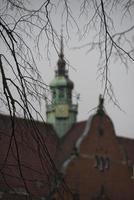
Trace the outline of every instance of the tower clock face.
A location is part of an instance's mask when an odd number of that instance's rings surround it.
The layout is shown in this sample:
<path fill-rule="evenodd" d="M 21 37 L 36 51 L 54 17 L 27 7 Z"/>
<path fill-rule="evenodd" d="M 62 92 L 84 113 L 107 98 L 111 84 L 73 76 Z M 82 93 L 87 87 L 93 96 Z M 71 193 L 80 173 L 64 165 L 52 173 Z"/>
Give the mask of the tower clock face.
<path fill-rule="evenodd" d="M 59 118 L 67 118 L 69 114 L 69 109 L 68 105 L 64 104 L 66 105 L 62 104 L 64 105 L 57 105 L 56 108 L 56 117 Z"/>

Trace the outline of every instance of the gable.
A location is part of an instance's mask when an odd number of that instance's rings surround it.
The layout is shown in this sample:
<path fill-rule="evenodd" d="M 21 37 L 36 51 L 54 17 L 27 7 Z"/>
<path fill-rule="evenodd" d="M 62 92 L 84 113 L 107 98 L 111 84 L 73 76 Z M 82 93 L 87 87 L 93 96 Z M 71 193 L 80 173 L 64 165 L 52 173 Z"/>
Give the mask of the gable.
<path fill-rule="evenodd" d="M 89 120 L 87 122 L 84 133 L 84 137 L 81 136 L 81 142 L 79 139 L 79 146 L 77 142 L 76 144 L 77 150 L 77 154 L 72 155 L 69 159 L 65 162 L 64 167 L 65 178 L 70 189 L 74 193 L 78 193 L 79 199 L 86 200 L 91 199 L 95 199 L 101 192 L 103 187 L 103 192 L 105 192 L 105 196 L 109 199 L 115 200 L 119 199 L 123 200 L 130 199 L 130 200 L 134 199 L 134 185 L 132 177 L 132 172 L 122 153 L 117 137 L 115 134 L 114 128 L 112 122 L 108 116 L 104 114 L 103 116 L 98 114 L 96 114 Z"/>
<path fill-rule="evenodd" d="M 88 131 L 87 135 L 86 135 L 81 143 L 80 148 L 80 150 L 79 150 L 81 154 L 86 154 L 86 152 L 90 152 L 90 154 L 99 154 L 108 155 L 110 154 L 112 158 L 120 160 L 122 159 L 122 157 L 118 143 L 118 142 L 112 122 L 108 116 L 104 114 L 105 115 L 101 115 L 97 114 L 96 115 L 92 117 L 91 122 L 88 123 L 92 123 L 91 124 Z"/>

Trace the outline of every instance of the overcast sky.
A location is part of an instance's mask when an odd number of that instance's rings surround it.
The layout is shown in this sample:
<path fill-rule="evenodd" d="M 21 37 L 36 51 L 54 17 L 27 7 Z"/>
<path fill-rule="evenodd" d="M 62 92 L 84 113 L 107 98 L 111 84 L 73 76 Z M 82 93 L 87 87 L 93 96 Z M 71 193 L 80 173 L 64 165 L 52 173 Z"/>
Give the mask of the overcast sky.
<path fill-rule="evenodd" d="M 80 93 L 80 96 L 78 112 L 78 121 L 87 120 L 88 116 L 94 113 L 96 111 L 90 111 L 98 105 L 98 100 L 99 96 L 103 91 L 100 79 L 97 79 L 98 74 L 97 71 L 97 62 L 98 60 L 95 51 L 87 54 L 85 50 L 72 50 L 65 48 L 64 52 L 66 57 L 69 61 L 71 65 L 76 69 L 69 67 L 69 74 L 70 78 L 75 84 L 74 90 L 78 93 Z M 116 133 L 123 136 L 130 137 L 134 138 L 134 88 L 133 90 L 134 82 L 134 68 L 131 64 L 128 71 L 119 63 L 114 63 L 112 66 L 111 78 L 114 89 L 115 95 L 118 100 L 119 104 L 123 111 L 119 110 L 113 103 L 113 102 L 105 100 L 105 107 L 106 111 L 112 120 L 114 124 Z M 43 79 L 48 83 L 54 78 L 54 72 L 58 58 L 56 55 L 52 55 L 51 64 L 50 66 L 49 62 L 41 62 L 39 67 L 42 74 Z"/>
<path fill-rule="evenodd" d="M 74 51 L 74 47 L 77 47 L 90 41 L 92 41 L 92 29 L 91 34 L 87 34 L 87 36 L 81 41 L 79 41 L 79 37 L 77 37 L 77 31 L 74 24 L 69 26 L 69 30 L 70 38 L 66 44 L 67 32 L 65 31 L 65 27 L 63 27 L 63 34 L 65 38 L 64 43 L 64 51 L 65 57 L 69 62 L 71 66 L 69 66 L 69 74 L 70 78 L 74 83 L 74 94 L 80 93 L 80 96 L 78 112 L 78 121 L 87 120 L 88 117 L 96 111 L 89 111 L 93 109 L 98 105 L 99 94 L 102 94 L 104 89 L 101 81 L 98 77 L 98 70 L 97 66 L 99 58 L 99 53 L 97 49 L 91 52 L 87 52 L 89 48 L 75 49 Z M 134 138 L 134 87 L 134 63 L 129 63 L 129 67 L 128 71 L 120 62 L 113 60 L 109 67 L 110 71 L 110 79 L 113 86 L 114 92 L 122 111 L 106 98 L 104 103 L 106 111 L 112 120 L 114 124 L 116 133 L 123 136 L 130 137 Z M 43 79 L 45 83 L 49 84 L 54 77 L 54 72 L 56 68 L 56 65 L 58 58 L 56 51 L 51 47 L 49 56 L 51 63 L 48 61 L 47 54 L 45 49 L 46 45 L 45 37 L 42 33 L 42 39 L 40 43 L 40 49 L 43 57 L 39 60 L 38 54 L 35 53 L 35 59 L 37 59 L 37 65 L 41 73 Z M 61 16 L 61 9 L 56 10 L 56 16 L 53 12 L 52 17 L 52 21 L 54 25 L 59 34 L 61 30 L 61 25 L 65 21 L 59 20 Z M 122 24 L 123 30 L 132 23 L 133 24 L 134 20 L 134 16 L 133 15 L 131 19 L 127 18 Z M 72 8 L 74 16 L 78 15 L 77 1 L 72 1 Z M 81 27 L 85 22 L 86 18 L 84 17 L 80 18 L 76 17 Z M 46 117 L 45 112 L 45 105 L 44 103 L 41 115 L 42 114 L 44 118 Z M 118 12 L 117 12 L 115 17 L 115 21 L 119 21 L 120 16 Z M 35 0 L 35 6 L 38 6 L 38 2 Z M 132 33 L 129 37 L 134 37 Z M 119 28 L 117 22 L 117 30 Z"/>
<path fill-rule="evenodd" d="M 99 94 L 102 94 L 104 89 L 101 82 L 100 78 L 98 78 L 98 70 L 97 66 L 99 58 L 99 54 L 97 50 L 88 53 L 88 48 L 78 49 L 73 50 L 73 47 L 79 46 L 91 40 L 90 35 L 83 40 L 81 44 L 78 40 L 75 30 L 70 30 L 70 39 L 66 45 L 65 40 L 64 41 L 64 53 L 66 58 L 70 63 L 73 67 L 69 67 L 69 73 L 70 79 L 74 82 L 75 86 L 74 90 L 78 93 L 80 93 L 79 108 L 78 117 L 78 121 L 87 120 L 88 117 L 96 111 L 90 111 L 98 105 Z M 112 120 L 114 124 L 116 133 L 126 137 L 130 137 L 134 138 L 134 88 L 133 90 L 134 84 L 134 63 L 130 63 L 128 71 L 120 62 L 113 60 L 110 66 L 110 76 L 111 82 L 113 86 L 114 92 L 117 99 L 122 110 L 122 111 L 117 107 L 110 101 L 108 101 L 108 97 L 105 101 L 105 107 L 106 111 Z M 41 71 L 44 80 L 48 83 L 54 78 L 54 70 L 56 69 L 56 65 L 58 58 L 57 54 L 52 50 L 50 53 L 51 64 L 45 59 L 39 62 L 39 68 Z M 122 26 L 124 26 L 122 30 L 133 21 L 134 17 L 131 20 L 127 18 Z M 60 33 L 61 26 L 55 21 Z M 114 20 L 118 21 L 117 18 L 119 18 L 119 14 L 116 15 Z M 66 36 L 65 30 L 63 32 L 64 36 Z M 45 113 L 42 114 L 45 116 Z M 72 5 L 75 7 L 76 5 Z"/>

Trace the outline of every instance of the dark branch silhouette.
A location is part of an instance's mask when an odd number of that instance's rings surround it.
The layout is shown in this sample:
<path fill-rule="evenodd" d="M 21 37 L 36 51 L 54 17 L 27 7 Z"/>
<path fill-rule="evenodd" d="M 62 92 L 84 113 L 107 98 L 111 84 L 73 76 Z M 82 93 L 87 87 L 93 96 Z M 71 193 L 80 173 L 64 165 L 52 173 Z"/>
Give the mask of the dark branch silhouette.
<path fill-rule="evenodd" d="M 50 58 L 50 48 L 52 47 L 58 54 L 59 38 L 59 31 L 55 26 L 54 21 L 55 13 L 60 14 L 57 21 L 60 19 L 65 28 L 66 38 L 71 40 L 70 30 L 75 29 L 77 33 L 81 33 L 83 28 L 84 28 L 82 39 L 88 38 L 91 30 L 94 34 L 92 40 L 78 48 L 87 47 L 89 51 L 98 48 L 100 54 L 98 66 L 99 68 L 98 72 L 103 84 L 104 91 L 103 94 L 104 99 L 107 95 L 119 108 L 119 104 L 114 93 L 112 83 L 109 76 L 110 72 L 109 66 L 113 58 L 117 58 L 124 64 L 126 68 L 129 68 L 129 62 L 134 60 L 134 47 L 133 40 L 131 36 L 134 29 L 134 24 L 131 23 L 130 26 L 121 30 L 116 29 L 114 13 L 122 8 L 121 15 L 121 21 L 131 18 L 133 14 L 134 2 L 131 0 L 117 1 L 119 0 L 90 0 L 92 1 L 84 0 L 77 3 L 78 8 L 77 13 L 71 1 L 65 0 L 54 1 L 48 0 L 44 0 L 38 6 L 31 1 L 27 1 L 19 0 L 15 1 L 11 0 L 6 0 L 1 2 L 0 17 L 0 40 L 1 44 L 0 61 L 1 86 L 0 91 L 0 103 L 6 107 L 7 111 L 10 116 L 11 130 L 9 142 L 5 154 L 4 160 L 0 168 L 0 173 L 9 189 L 15 190 L 13 189 L 6 179 L 7 175 L 4 169 L 9 167 L 7 163 L 10 153 L 15 151 L 14 156 L 20 177 L 29 199 L 32 198 L 31 192 L 28 187 L 26 178 L 24 175 L 24 168 L 30 168 L 30 166 L 26 166 L 22 163 L 20 149 L 16 133 L 16 120 L 19 114 L 26 120 L 30 120 L 28 122 L 32 128 L 33 132 L 32 136 L 33 140 L 37 145 L 38 156 L 44 173 L 47 177 L 47 183 L 49 187 L 49 191 L 48 198 L 53 195 L 61 178 L 43 138 L 34 120 L 35 114 L 39 119 L 43 120 L 38 109 L 37 110 L 31 102 L 31 100 L 38 102 L 39 106 L 41 105 L 42 101 L 47 99 L 46 91 L 48 90 L 47 84 L 43 82 L 34 58 L 33 46 L 35 46 L 40 57 L 41 55 L 41 49 L 42 37 L 44 38 L 46 50 L 46 54 L 49 60 Z M 82 28 L 78 19 L 87 16 Z M 64 182 L 63 187 L 65 191 L 69 190 Z M 49 175 L 51 173 L 54 179 L 50 179 Z M 62 200 L 62 195 L 59 190 L 59 194 Z M 47 161 L 47 165 L 43 164 Z M 36 169 L 30 169 L 34 171 Z"/>

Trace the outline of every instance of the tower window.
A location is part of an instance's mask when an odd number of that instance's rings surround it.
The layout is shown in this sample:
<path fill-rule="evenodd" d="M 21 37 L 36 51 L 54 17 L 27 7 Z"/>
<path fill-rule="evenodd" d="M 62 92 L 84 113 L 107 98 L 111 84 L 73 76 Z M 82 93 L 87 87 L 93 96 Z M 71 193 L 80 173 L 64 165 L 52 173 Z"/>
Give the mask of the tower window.
<path fill-rule="evenodd" d="M 71 99 L 71 90 L 68 90 L 68 98 Z"/>
<path fill-rule="evenodd" d="M 52 93 L 53 97 L 54 99 L 56 96 L 56 91 L 54 89 Z"/>
<path fill-rule="evenodd" d="M 59 88 L 59 98 L 64 98 L 64 88 Z"/>

